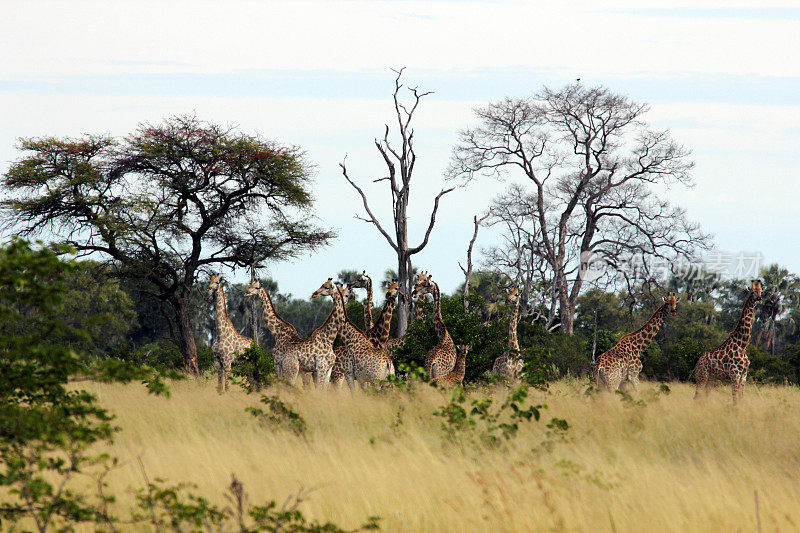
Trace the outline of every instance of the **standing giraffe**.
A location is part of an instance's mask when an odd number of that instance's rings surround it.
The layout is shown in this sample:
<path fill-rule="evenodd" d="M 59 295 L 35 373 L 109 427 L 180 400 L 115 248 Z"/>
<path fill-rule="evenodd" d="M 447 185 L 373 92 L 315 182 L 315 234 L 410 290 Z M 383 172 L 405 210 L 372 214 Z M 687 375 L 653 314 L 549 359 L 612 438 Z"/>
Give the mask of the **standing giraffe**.
<path fill-rule="evenodd" d="M 419 276 L 412 293 L 412 298 L 417 299 L 427 294 L 433 294 L 434 300 L 434 309 L 433 320 L 439 343 L 427 353 L 425 361 L 425 369 L 430 380 L 443 377 L 453 370 L 456 362 L 456 349 L 453 341 L 443 322 L 441 314 L 441 294 L 438 285 L 431 280 L 432 276 L 423 272 Z"/>
<path fill-rule="evenodd" d="M 457 356 L 455 365 L 453 370 L 441 378 L 435 378 L 433 381 L 439 384 L 463 384 L 463 380 L 465 375 L 465 360 L 469 349 L 469 345 L 460 345 L 456 347 L 457 349 Z"/>
<path fill-rule="evenodd" d="M 697 363 L 694 370 L 697 385 L 695 399 L 700 399 L 702 390 L 706 395 L 711 382 L 724 378 L 730 378 L 732 385 L 732 394 L 734 403 L 741 399 L 750 362 L 746 354 L 746 348 L 749 342 L 752 329 L 755 305 L 762 302 L 761 294 L 762 290 L 762 284 L 760 280 L 752 280 L 751 285 L 751 290 L 743 306 L 740 318 L 735 328 L 720 347 L 702 354 Z"/>
<path fill-rule="evenodd" d="M 330 381 L 337 389 L 341 387 L 341 384 L 344 378 L 343 368 L 343 363 L 342 359 L 344 355 L 343 347 L 341 346 L 334 348 L 334 361 L 331 372 Z M 342 289 L 343 295 L 343 299 L 345 307 L 355 297 L 349 286 Z M 313 378 L 313 372 L 301 372 L 301 376 L 304 388 L 309 388 Z"/>
<path fill-rule="evenodd" d="M 363 288 L 367 289 L 367 298 L 364 305 L 364 331 L 368 332 L 373 329 L 374 324 L 372 314 L 373 292 L 372 281 L 370 277 L 366 275 L 364 270 L 357 278 L 348 285 L 348 289 Z"/>
<path fill-rule="evenodd" d="M 228 374 L 237 355 L 248 349 L 252 345 L 253 340 L 237 332 L 228 315 L 225 294 L 221 275 L 215 274 L 211 278 L 207 293 L 216 293 L 215 319 L 216 323 L 216 339 L 212 347 L 214 361 L 218 376 L 218 392 L 228 391 Z"/>
<path fill-rule="evenodd" d="M 496 359 L 494 363 L 492 373 L 502 378 L 513 380 L 518 379 L 523 366 L 523 361 L 519 356 L 519 346 L 517 334 L 517 324 L 519 308 L 519 302 L 520 296 L 518 288 L 509 289 L 507 298 L 509 302 L 513 303 L 513 310 L 509 319 L 509 329 L 508 350 Z"/>
<path fill-rule="evenodd" d="M 616 345 L 599 356 L 592 371 L 594 381 L 597 387 L 612 390 L 619 388 L 623 390 L 629 382 L 634 389 L 638 389 L 638 376 L 642 368 L 640 353 L 652 341 L 664 322 L 668 312 L 674 316 L 676 312 L 676 306 L 681 298 L 670 292 L 667 297 L 663 297 L 663 305 L 659 307 L 649 320 L 638 330 L 622 337 Z"/>
<path fill-rule="evenodd" d="M 341 358 L 343 367 L 342 371 L 350 389 L 354 388 L 354 381 L 359 382 L 362 386 L 385 378 L 395 373 L 394 366 L 388 354 L 383 350 L 375 346 L 371 340 L 356 326 L 350 321 L 345 312 L 342 290 L 329 279 L 315 294 L 322 295 L 331 295 L 334 300 L 334 305 L 342 319 L 338 332 L 344 342 L 344 352 Z"/>
<path fill-rule="evenodd" d="M 281 318 L 277 313 L 269 295 L 258 280 L 253 280 L 245 296 L 257 295 L 262 302 L 264 320 L 274 337 L 276 342 L 273 352 L 273 357 L 278 378 L 294 385 L 301 369 L 305 372 L 312 372 L 315 386 L 323 386 L 329 379 L 334 360 L 332 345 L 338 329 L 338 323 L 341 319 L 336 311 L 336 307 L 321 326 L 314 331 L 308 339 L 303 339 L 292 325 Z"/>

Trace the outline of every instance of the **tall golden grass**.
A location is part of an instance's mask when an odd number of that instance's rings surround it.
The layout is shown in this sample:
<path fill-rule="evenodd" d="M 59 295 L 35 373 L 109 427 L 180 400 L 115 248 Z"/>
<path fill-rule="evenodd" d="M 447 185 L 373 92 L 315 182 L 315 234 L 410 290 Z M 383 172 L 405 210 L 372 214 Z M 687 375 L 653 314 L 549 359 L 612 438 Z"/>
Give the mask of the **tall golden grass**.
<path fill-rule="evenodd" d="M 501 448 L 462 446 L 444 440 L 440 420 L 431 413 L 449 400 L 448 394 L 423 385 L 412 392 L 342 392 L 272 388 L 264 393 L 275 394 L 301 414 L 309 426 L 306 437 L 260 424 L 244 408 L 258 405 L 258 397 L 238 390 L 219 396 L 209 381 L 174 383 L 170 399 L 148 396 L 142 387 L 100 384 L 86 385 L 117 417 L 116 422 L 122 429 L 109 451 L 124 462 L 109 478 L 111 491 L 121 495 L 130 487 L 142 487 L 143 479 L 137 458 L 141 458 L 149 477 L 197 483 L 195 492 L 221 505 L 233 473 L 243 482 L 253 504 L 272 498 L 280 502 L 301 488 L 314 489 L 301 509 L 310 518 L 355 528 L 369 515 L 380 515 L 382 530 L 397 531 L 755 531 L 759 522 L 764 531 L 800 530 L 800 391 L 796 388 L 747 386 L 743 403 L 733 409 L 728 388 L 713 392 L 702 406 L 694 403 L 692 385 L 670 384 L 671 394 L 660 393 L 658 384 L 645 383 L 633 397 L 646 405 L 627 402 L 612 394 L 585 395 L 586 381 L 562 381 L 551 385 L 549 392 L 532 392 L 531 401 L 548 405 L 541 421 L 523 425 L 517 437 Z M 571 427 L 561 439 L 545 426 L 553 416 L 567 419 Z M 471 398 L 493 395 L 501 403 L 506 389 L 470 391 Z"/>

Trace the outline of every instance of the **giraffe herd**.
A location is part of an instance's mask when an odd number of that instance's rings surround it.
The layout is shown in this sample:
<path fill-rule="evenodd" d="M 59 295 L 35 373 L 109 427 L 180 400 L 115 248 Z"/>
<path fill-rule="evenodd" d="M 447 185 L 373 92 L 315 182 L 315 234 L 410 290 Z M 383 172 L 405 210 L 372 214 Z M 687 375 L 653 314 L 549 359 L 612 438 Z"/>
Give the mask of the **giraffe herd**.
<path fill-rule="evenodd" d="M 371 278 L 364 272 L 346 286 L 337 285 L 330 277 L 312 294 L 312 298 L 330 296 L 335 306 L 326 319 L 306 340 L 277 313 L 270 296 L 258 279 L 252 282 L 245 296 L 258 296 L 262 304 L 264 322 L 276 341 L 272 352 L 278 379 L 293 385 L 300 375 L 306 387 L 313 381 L 316 387 L 331 385 L 338 390 L 345 381 L 352 390 L 357 382 L 360 386 L 381 381 L 396 373 L 391 353 L 405 343 L 406 337 L 389 339 L 389 329 L 399 290 L 398 282 L 394 279 L 387 288 L 384 305 L 376 321 L 371 316 L 373 288 Z M 714 381 L 724 378 L 731 379 L 734 403 L 741 399 L 749 365 L 746 349 L 749 342 L 756 303 L 761 303 L 761 280 L 753 280 L 738 323 L 722 345 L 701 355 L 694 370 L 697 387 L 695 398 L 702 399 Z M 612 390 L 638 387 L 642 350 L 650 344 L 670 314 L 676 316 L 679 297 L 671 292 L 648 321 L 639 329 L 622 337 L 616 345 L 599 356 L 592 366 L 592 379 L 599 389 Z M 433 298 L 433 324 L 439 341 L 426 355 L 424 368 L 432 382 L 454 384 L 463 382 L 469 345 L 456 346 L 441 316 L 441 290 L 430 274 L 423 272 L 418 276 L 412 292 L 412 300 L 418 300 L 430 294 Z M 237 333 L 228 315 L 221 275 L 212 275 L 207 292 L 215 295 L 216 339 L 212 348 L 220 392 L 228 389 L 228 375 L 236 356 L 252 345 L 252 339 Z M 521 379 L 523 366 L 517 336 L 520 294 L 518 288 L 511 288 L 506 296 L 512 310 L 509 319 L 508 349 L 494 361 L 492 373 L 501 379 L 516 380 Z M 364 314 L 365 330 L 360 330 L 347 316 L 345 306 L 358 287 L 367 290 Z M 421 306 L 415 305 L 414 321 L 422 318 Z M 334 349 L 333 344 L 338 335 L 344 344 Z"/>

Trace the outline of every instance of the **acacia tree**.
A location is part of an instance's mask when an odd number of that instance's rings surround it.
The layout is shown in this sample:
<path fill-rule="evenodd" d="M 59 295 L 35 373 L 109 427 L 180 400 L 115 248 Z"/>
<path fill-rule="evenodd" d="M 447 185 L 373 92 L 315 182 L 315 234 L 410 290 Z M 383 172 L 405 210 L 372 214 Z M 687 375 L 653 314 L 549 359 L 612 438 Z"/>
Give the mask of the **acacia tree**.
<path fill-rule="evenodd" d="M 555 285 L 562 330 L 572 333 L 576 302 L 593 261 L 601 261 L 608 267 L 603 271 L 613 276 L 626 272 L 633 258 L 645 264 L 654 258 L 669 260 L 678 255 L 690 257 L 697 246 L 705 246 L 707 239 L 695 224 L 688 221 L 683 210 L 656 196 L 654 188 L 674 184 L 692 186 L 690 153 L 672 140 L 668 132 L 651 129 L 644 120 L 648 107 L 601 87 L 586 87 L 576 82 L 557 91 L 546 88 L 531 98 L 507 98 L 475 110 L 481 125 L 462 132 L 451 161 L 448 175 L 469 181 L 480 175 L 502 175 L 512 168 L 520 172 L 531 186 L 535 205 L 537 253 L 545 262 Z"/>
<path fill-rule="evenodd" d="M 265 261 L 283 259 L 325 244 L 332 235 L 307 223 L 312 205 L 309 168 L 300 151 L 189 116 L 174 116 L 157 125 L 143 125 L 122 141 L 105 136 L 88 136 L 78 139 L 35 138 L 21 140 L 19 148 L 28 153 L 3 174 L 5 227 L 24 235 L 45 233 L 75 248 L 79 254 L 103 257 L 116 267 L 119 275 L 144 280 L 143 289 L 159 301 L 170 326 L 171 336 L 184 355 L 186 371 L 197 374 L 196 346 L 191 321 L 191 291 L 199 273 L 225 265 L 245 267 Z"/>
<path fill-rule="evenodd" d="M 412 177 L 416 160 L 416 154 L 414 146 L 414 131 L 411 125 L 414 115 L 423 97 L 431 92 L 419 92 L 417 88 L 408 88 L 413 98 L 408 104 L 402 102 L 399 94 L 403 86 L 400 81 L 404 69 L 396 70 L 395 89 L 393 95 L 393 100 L 399 135 L 399 144 L 392 144 L 389 139 L 390 127 L 386 125 L 383 139 L 375 139 L 374 143 L 388 169 L 389 176 L 373 180 L 375 182 L 387 181 L 391 195 L 393 220 L 393 235 L 386 231 L 369 206 L 366 194 L 349 176 L 344 161 L 340 164 L 344 178 L 360 194 L 367 217 L 355 216 L 360 220 L 373 224 L 387 241 L 397 255 L 397 280 L 400 288 L 397 306 L 397 335 L 402 336 L 405 332 L 411 307 L 412 277 L 408 274 L 412 272 L 411 256 L 425 249 L 434 226 L 440 198 L 455 188 L 442 189 L 435 197 L 428 227 L 421 242 L 416 246 L 410 246 L 408 239 L 408 224 L 407 211 Z"/>

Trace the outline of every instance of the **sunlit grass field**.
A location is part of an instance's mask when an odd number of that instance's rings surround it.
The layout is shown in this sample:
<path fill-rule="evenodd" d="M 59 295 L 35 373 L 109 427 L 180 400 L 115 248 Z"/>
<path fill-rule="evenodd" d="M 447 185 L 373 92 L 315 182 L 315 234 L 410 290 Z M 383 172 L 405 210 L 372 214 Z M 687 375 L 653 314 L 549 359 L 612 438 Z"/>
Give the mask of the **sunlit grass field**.
<path fill-rule="evenodd" d="M 748 385 L 742 405 L 732 408 L 729 387 L 716 389 L 702 406 L 694 403 L 692 384 L 670 384 L 670 393 L 660 391 L 659 384 L 645 382 L 630 402 L 614 394 L 585 394 L 588 382 L 573 380 L 553 383 L 548 392 L 532 391 L 529 401 L 548 405 L 539 422 L 523 423 L 517 436 L 498 448 L 445 440 L 441 419 L 431 414 L 449 400 L 449 394 L 423 385 L 410 392 L 396 390 L 373 392 L 294 390 L 276 387 L 262 392 L 277 395 L 303 417 L 309 428 L 304 436 L 260 423 L 244 408 L 259 405 L 259 395 L 248 395 L 237 388 L 220 397 L 211 381 L 174 383 L 170 399 L 151 396 L 139 385 L 81 384 L 114 413 L 121 429 L 110 452 L 124 464 L 109 476 L 110 489 L 119 495 L 144 483 L 139 457 L 149 477 L 196 483 L 195 492 L 222 506 L 233 473 L 244 483 L 252 504 L 275 498 L 279 503 L 302 488 L 313 490 L 301 509 L 310 518 L 356 528 L 370 515 L 379 515 L 383 531 L 758 531 L 800 531 L 800 389 Z M 506 388 L 470 390 L 470 398 L 494 397 L 497 404 L 505 400 Z M 545 427 L 552 416 L 566 419 L 571 427 L 563 434 Z"/>

